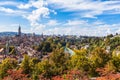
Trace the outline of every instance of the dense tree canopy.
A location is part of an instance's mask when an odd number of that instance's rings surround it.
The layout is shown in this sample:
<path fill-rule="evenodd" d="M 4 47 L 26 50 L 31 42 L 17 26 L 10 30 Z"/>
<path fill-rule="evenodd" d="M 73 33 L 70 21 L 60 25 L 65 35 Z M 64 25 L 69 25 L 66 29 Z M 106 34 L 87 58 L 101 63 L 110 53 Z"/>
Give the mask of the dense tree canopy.
<path fill-rule="evenodd" d="M 0 79 L 15 79 L 17 80 L 19 78 L 22 80 L 24 76 L 25 78 L 25 80 L 44 80 L 49 79 L 58 80 L 56 79 L 63 80 L 85 80 L 89 80 L 89 78 L 95 77 L 100 77 L 100 76 L 104 77 L 108 77 L 108 78 L 113 75 L 117 77 L 116 74 L 120 72 L 120 37 L 112 35 L 110 35 L 106 37 L 85 37 L 81 39 L 82 38 L 68 38 L 64 37 L 62 38 L 58 37 L 52 38 L 54 37 L 49 37 L 40 42 L 38 45 L 31 45 L 32 48 L 42 54 L 42 59 L 37 57 L 31 57 L 27 55 L 24 55 L 22 62 L 20 64 L 16 63 L 18 62 L 17 59 L 14 59 L 18 56 L 14 53 L 16 53 L 15 48 L 14 46 L 10 46 L 9 50 L 10 54 L 8 55 L 14 55 L 15 58 L 5 58 L 0 64 Z M 68 53 L 70 52 L 65 52 L 65 47 L 71 49 L 75 54 L 72 55 Z M 120 74 L 118 78 L 119 80 L 120 78 Z M 19 76 L 17 78 L 17 75 L 21 75 Z M 111 78 L 114 80 L 116 79 L 115 77 L 115 79 Z M 108 80 L 110 79 L 106 79 L 104 80 Z M 98 78 L 98 80 L 101 79 L 99 78 Z"/>

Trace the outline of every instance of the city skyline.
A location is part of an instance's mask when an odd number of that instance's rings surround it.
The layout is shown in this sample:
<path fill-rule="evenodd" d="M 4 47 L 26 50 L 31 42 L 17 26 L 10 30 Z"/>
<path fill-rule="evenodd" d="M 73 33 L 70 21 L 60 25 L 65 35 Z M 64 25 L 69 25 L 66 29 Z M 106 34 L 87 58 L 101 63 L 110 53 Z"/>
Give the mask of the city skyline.
<path fill-rule="evenodd" d="M 104 36 L 110 34 L 120 33 L 120 4 L 119 6 L 120 2 L 119 0 L 85 0 L 87 1 L 81 0 L 37 0 L 0 0 L 0 32 L 9 31 L 17 32 L 19 25 L 20 24 L 23 33 L 34 33 L 32 32 L 39 34 L 43 33 L 46 34 L 59 34 L 74 35 L 78 35 L 97 36 Z"/>

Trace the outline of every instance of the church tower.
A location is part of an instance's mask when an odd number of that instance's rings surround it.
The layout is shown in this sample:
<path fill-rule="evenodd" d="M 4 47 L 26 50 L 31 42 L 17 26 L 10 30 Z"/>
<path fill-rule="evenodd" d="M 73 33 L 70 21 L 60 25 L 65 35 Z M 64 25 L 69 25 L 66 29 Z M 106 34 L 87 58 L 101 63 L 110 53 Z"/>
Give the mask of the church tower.
<path fill-rule="evenodd" d="M 21 35 L 22 37 L 21 30 L 21 26 L 19 24 L 18 33 L 18 45 L 20 45 L 21 41 Z"/>
<path fill-rule="evenodd" d="M 18 36 L 21 37 L 21 26 L 19 24 L 18 32 Z"/>

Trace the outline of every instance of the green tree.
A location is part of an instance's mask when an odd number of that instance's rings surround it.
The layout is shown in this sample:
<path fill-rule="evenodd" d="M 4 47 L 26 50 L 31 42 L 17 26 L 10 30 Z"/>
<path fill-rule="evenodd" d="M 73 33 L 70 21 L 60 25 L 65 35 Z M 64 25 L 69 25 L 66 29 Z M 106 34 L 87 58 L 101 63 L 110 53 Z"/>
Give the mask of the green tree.
<path fill-rule="evenodd" d="M 40 74 L 40 75 L 45 77 L 48 78 L 52 77 L 53 73 L 52 72 L 52 64 L 49 63 L 48 59 L 47 59 L 45 60 L 44 60 L 40 62 L 36 65 L 36 73 Z"/>
<path fill-rule="evenodd" d="M 90 64 L 88 63 L 90 62 L 88 58 L 88 55 L 87 50 L 83 49 L 79 50 L 75 50 L 75 56 L 74 54 L 71 58 L 71 64 L 73 69 L 75 69 L 83 71 L 89 71 Z"/>
<path fill-rule="evenodd" d="M 116 56 L 113 56 L 112 58 L 112 62 L 115 67 L 117 72 L 120 72 L 120 55 Z"/>
<path fill-rule="evenodd" d="M 69 55 L 64 53 L 64 49 L 63 48 L 59 49 L 58 48 L 54 50 L 50 56 L 49 59 L 46 59 L 38 63 L 38 70 L 40 75 L 41 73 L 44 77 L 51 78 L 53 76 L 59 75 L 63 73 L 64 73 L 65 70 L 67 70 L 68 62 L 70 56 Z"/>
<path fill-rule="evenodd" d="M 96 71 L 97 68 L 102 68 L 108 63 L 111 58 L 110 54 L 105 51 L 105 49 L 98 47 L 96 48 L 92 51 L 92 52 L 90 56 L 91 64 L 90 62 L 91 66 L 90 75 L 93 76 L 98 76 L 98 73 Z"/>
<path fill-rule="evenodd" d="M 31 71 L 32 75 L 31 73 L 32 77 L 30 77 L 34 80 L 38 80 L 39 79 L 38 76 L 39 75 L 38 70 L 37 64 L 38 64 L 40 60 L 36 58 L 32 58 L 31 60 L 30 58 L 30 65 Z"/>
<path fill-rule="evenodd" d="M 97 68 L 98 67 L 104 67 L 105 64 L 109 61 L 111 56 L 109 55 L 111 54 L 107 53 L 105 49 L 98 47 L 96 48 L 92 51 L 91 59 Z"/>
<path fill-rule="evenodd" d="M 54 75 L 58 75 L 61 74 L 66 70 L 67 70 L 68 63 L 70 56 L 68 54 L 64 53 L 64 48 L 59 49 L 60 48 L 55 49 L 51 55 L 49 60 L 50 62 L 51 65 L 52 63 Z"/>
<path fill-rule="evenodd" d="M 25 55 L 24 54 L 24 58 L 22 62 L 20 67 L 23 71 L 25 74 L 30 74 L 31 72 L 30 60 L 29 56 Z"/>

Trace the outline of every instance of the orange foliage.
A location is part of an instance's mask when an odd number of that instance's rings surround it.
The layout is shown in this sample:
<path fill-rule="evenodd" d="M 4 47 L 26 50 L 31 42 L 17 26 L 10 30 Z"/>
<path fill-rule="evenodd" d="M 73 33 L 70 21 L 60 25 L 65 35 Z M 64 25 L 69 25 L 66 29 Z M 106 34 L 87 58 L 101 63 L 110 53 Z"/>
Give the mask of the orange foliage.
<path fill-rule="evenodd" d="M 97 73 L 98 71 L 101 77 L 97 77 L 97 79 L 95 80 L 120 80 L 120 73 L 116 73 L 114 70 L 110 70 L 107 65 L 103 68 L 100 68 L 96 69 Z"/>
<path fill-rule="evenodd" d="M 60 76 L 56 76 L 51 79 L 53 80 L 65 80 Z"/>
<path fill-rule="evenodd" d="M 75 79 L 82 80 L 89 80 L 87 76 L 83 73 L 79 72 L 81 71 L 75 70 L 71 70 L 73 71 L 68 71 L 68 73 L 62 76 L 56 76 L 51 79 L 54 80 L 77 80 Z"/>
<path fill-rule="evenodd" d="M 120 80 L 120 74 L 119 73 L 117 74 L 110 74 L 105 76 L 99 77 L 95 80 Z"/>
<path fill-rule="evenodd" d="M 20 69 L 18 70 L 9 70 L 7 71 L 8 75 L 6 78 L 5 76 L 3 80 L 31 80 L 27 78 L 27 75 L 22 73 L 24 71 Z"/>

